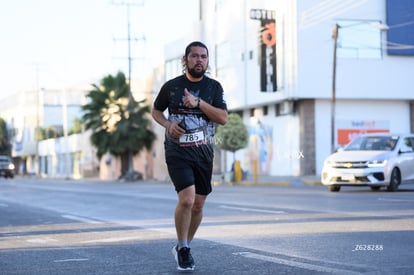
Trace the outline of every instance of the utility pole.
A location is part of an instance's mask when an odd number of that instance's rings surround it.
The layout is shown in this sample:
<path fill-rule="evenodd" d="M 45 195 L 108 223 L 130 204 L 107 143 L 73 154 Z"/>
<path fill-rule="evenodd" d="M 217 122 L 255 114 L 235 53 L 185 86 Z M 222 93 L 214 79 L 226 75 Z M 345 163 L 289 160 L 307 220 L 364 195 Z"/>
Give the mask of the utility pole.
<path fill-rule="evenodd" d="M 127 75 L 128 81 L 127 85 L 128 93 L 128 109 L 131 114 L 132 110 L 132 104 L 134 99 L 132 94 L 131 87 L 132 62 L 131 45 L 132 40 L 136 41 L 140 39 L 132 39 L 131 35 L 130 12 L 130 6 L 142 6 L 144 2 L 136 3 L 128 1 L 123 1 L 115 4 L 115 2 L 112 4 L 126 6 L 127 12 L 127 32 L 128 54 L 128 77 Z M 128 170 L 124 178 L 126 180 L 134 180 L 135 176 L 133 165 L 133 155 L 132 150 L 133 149 L 129 148 L 128 155 Z"/>
<path fill-rule="evenodd" d="M 70 179 L 70 154 L 69 150 L 68 131 L 68 121 L 67 123 L 68 115 L 68 110 L 67 93 L 66 89 L 63 90 L 62 103 L 62 112 L 63 126 L 63 130 L 65 149 L 65 179 Z"/>
<path fill-rule="evenodd" d="M 40 107 L 41 109 L 40 102 L 40 93 L 39 68 L 39 64 L 35 62 L 36 82 L 36 86 L 35 90 L 36 96 L 36 120 L 35 133 L 34 135 L 36 144 L 35 167 L 35 174 L 40 176 L 41 171 L 40 168 L 40 157 L 39 152 L 40 132 Z"/>
<path fill-rule="evenodd" d="M 332 36 L 334 42 L 333 49 L 333 64 L 332 83 L 331 106 L 331 153 L 334 153 L 336 149 L 335 148 L 336 143 L 335 140 L 336 124 L 335 126 L 336 106 L 336 101 L 337 97 L 336 92 L 336 80 L 337 62 L 338 58 L 337 56 L 338 42 L 338 38 L 340 30 L 344 28 L 354 27 L 359 25 L 368 24 L 375 29 L 382 31 L 386 31 L 390 28 L 387 25 L 381 24 L 378 22 L 371 23 L 367 23 L 363 21 L 356 22 L 358 23 L 342 26 L 337 23 L 333 25 Z"/>
<path fill-rule="evenodd" d="M 333 30 L 332 36 L 334 40 L 333 59 L 333 69 L 332 84 L 331 105 L 331 153 L 335 153 L 335 115 L 336 109 L 335 111 L 336 103 L 336 74 L 337 52 L 337 45 L 338 37 L 339 25 L 335 23 Z"/>

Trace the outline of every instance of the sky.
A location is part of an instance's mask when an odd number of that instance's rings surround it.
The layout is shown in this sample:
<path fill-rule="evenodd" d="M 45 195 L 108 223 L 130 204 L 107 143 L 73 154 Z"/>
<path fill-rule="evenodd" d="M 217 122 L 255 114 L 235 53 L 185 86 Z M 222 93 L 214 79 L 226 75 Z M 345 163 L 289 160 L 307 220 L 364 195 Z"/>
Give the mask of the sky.
<path fill-rule="evenodd" d="M 0 67 L 1 87 L 0 98 L 13 95 L 19 91 L 42 88 L 49 89 L 71 89 L 87 83 L 97 83 L 108 74 L 115 74 L 120 70 L 128 74 L 128 25 L 127 6 L 120 3 L 136 3 L 129 8 L 130 13 L 131 55 L 133 59 L 132 76 L 143 68 L 150 68 L 162 60 L 164 44 L 193 33 L 193 24 L 198 17 L 197 10 L 198 1 L 192 0 L 36 0 L 10 0 L 0 2 Z"/>

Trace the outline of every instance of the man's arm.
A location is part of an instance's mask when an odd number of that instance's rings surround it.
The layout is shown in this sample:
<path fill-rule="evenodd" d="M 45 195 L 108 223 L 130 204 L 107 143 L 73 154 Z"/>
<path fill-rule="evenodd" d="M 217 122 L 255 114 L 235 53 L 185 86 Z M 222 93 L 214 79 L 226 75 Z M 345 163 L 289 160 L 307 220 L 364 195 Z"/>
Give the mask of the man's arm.
<path fill-rule="evenodd" d="M 223 109 L 215 107 L 200 99 L 199 105 L 199 109 L 211 120 L 218 124 L 223 125 L 227 123 L 228 115 L 227 111 Z"/>
<path fill-rule="evenodd" d="M 169 134 L 176 138 L 177 138 L 184 134 L 185 130 L 181 128 L 178 124 L 178 122 L 172 122 L 168 121 L 164 115 L 164 113 L 157 109 L 153 108 L 151 113 L 154 120 L 162 126 L 167 130 Z"/>
<path fill-rule="evenodd" d="M 200 98 L 197 97 L 193 95 L 186 89 L 184 90 L 185 96 L 183 100 L 184 105 L 188 108 L 196 108 L 198 107 L 208 118 L 218 124 L 222 125 L 226 124 L 228 116 L 227 110 L 222 109 L 211 105 Z"/>
<path fill-rule="evenodd" d="M 151 113 L 154 120 L 162 126 L 168 130 L 169 126 L 170 128 L 170 123 L 166 118 L 164 115 L 164 113 L 154 108 L 153 108 Z"/>

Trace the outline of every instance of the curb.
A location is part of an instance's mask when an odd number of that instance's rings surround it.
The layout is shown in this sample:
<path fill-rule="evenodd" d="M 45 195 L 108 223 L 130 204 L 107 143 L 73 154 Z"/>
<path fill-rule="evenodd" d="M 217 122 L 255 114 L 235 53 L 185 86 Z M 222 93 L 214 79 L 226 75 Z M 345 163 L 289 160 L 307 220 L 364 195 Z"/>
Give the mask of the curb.
<path fill-rule="evenodd" d="M 213 186 L 227 185 L 228 186 L 286 186 L 284 187 L 293 185 L 291 183 L 291 182 L 284 181 L 282 182 L 253 182 L 249 181 L 235 182 L 226 182 L 214 181 L 212 182 Z"/>
<path fill-rule="evenodd" d="M 226 186 L 279 186 L 288 187 L 293 185 L 293 184 L 292 180 L 270 181 L 244 181 L 236 182 L 226 181 L 222 181 L 214 180 L 216 181 L 212 181 L 212 185 L 215 186 L 225 185 Z M 301 180 L 300 181 L 305 184 L 309 186 L 323 186 L 322 182 L 315 178 L 316 179 L 312 179 L 304 177 L 299 179 Z"/>

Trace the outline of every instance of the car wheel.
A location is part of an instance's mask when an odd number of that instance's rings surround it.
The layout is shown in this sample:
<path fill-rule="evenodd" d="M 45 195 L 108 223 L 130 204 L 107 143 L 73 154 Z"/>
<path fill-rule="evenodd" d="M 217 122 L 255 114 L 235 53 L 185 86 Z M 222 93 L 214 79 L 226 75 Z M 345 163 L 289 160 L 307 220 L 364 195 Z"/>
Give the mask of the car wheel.
<path fill-rule="evenodd" d="M 329 185 L 329 190 L 332 192 L 339 192 L 341 187 L 342 186 L 336 185 L 331 185 L 330 187 Z"/>
<path fill-rule="evenodd" d="M 372 186 L 370 187 L 372 191 L 376 191 L 380 190 L 381 187 L 379 186 Z"/>
<path fill-rule="evenodd" d="M 392 192 L 396 191 L 401 182 L 401 176 L 399 170 L 396 168 L 394 168 L 391 173 L 390 180 L 390 182 L 387 188 L 387 191 Z"/>

